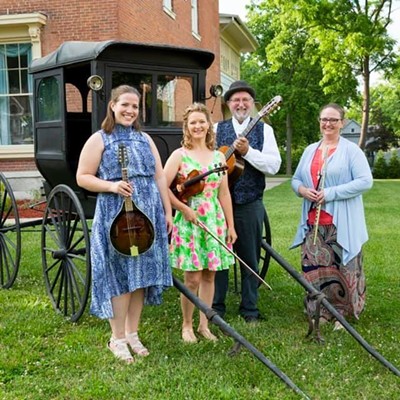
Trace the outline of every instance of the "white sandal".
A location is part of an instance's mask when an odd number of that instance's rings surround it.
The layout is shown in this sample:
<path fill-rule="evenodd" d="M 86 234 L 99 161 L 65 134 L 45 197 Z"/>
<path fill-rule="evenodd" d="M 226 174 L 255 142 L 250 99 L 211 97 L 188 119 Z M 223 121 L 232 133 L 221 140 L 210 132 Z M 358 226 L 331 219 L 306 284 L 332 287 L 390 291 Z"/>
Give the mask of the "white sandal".
<path fill-rule="evenodd" d="M 126 338 L 129 345 L 134 353 L 140 356 L 145 357 L 149 355 L 150 354 L 147 348 L 143 345 L 138 336 L 138 332 L 136 332 L 132 333 L 126 334 Z"/>
<path fill-rule="evenodd" d="M 119 359 L 124 361 L 128 364 L 135 362 L 129 350 L 128 346 L 127 341 L 125 338 L 121 339 L 117 339 L 111 338 L 107 346 L 110 351 Z"/>

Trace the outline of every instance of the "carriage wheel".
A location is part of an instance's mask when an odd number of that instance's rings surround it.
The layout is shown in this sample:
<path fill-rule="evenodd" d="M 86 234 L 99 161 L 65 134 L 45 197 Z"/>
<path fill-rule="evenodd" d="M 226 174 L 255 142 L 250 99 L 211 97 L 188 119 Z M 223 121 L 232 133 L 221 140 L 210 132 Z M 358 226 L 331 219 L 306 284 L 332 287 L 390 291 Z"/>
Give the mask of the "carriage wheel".
<path fill-rule="evenodd" d="M 74 322 L 80 318 L 84 311 L 89 295 L 91 276 L 89 231 L 83 209 L 78 198 L 71 188 L 65 185 L 58 185 L 49 193 L 42 226 L 42 265 L 47 292 L 55 309 Z"/>
<path fill-rule="evenodd" d="M 271 257 L 269 253 L 262 248 L 261 251 L 261 256 L 262 266 L 260 274 L 260 277 L 265 280 L 265 278 L 269 268 L 270 262 Z M 262 240 L 270 245 L 272 244 L 271 231 L 271 230 L 267 213 L 265 211 L 264 220 L 264 231 Z M 261 281 L 259 285 L 260 287 L 261 283 Z"/>
<path fill-rule="evenodd" d="M 21 235 L 18 210 L 16 201 L 10 185 L 4 176 L 0 171 L 0 286 L 6 289 L 11 287 L 16 279 L 20 263 L 21 251 Z"/>

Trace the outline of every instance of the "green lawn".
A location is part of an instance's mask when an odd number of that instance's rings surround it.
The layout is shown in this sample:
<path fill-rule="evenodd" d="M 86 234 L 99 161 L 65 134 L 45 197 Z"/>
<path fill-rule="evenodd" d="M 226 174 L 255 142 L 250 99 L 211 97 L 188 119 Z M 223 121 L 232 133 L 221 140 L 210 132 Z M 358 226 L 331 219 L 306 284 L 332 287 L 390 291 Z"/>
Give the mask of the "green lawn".
<path fill-rule="evenodd" d="M 128 366 L 116 361 L 106 346 L 110 333 L 108 323 L 90 316 L 87 311 L 76 325 L 66 321 L 54 312 L 46 295 L 41 269 L 40 233 L 24 232 L 21 266 L 17 281 L 10 290 L 0 290 L 0 400 L 58 399 L 149 399 L 153 400 L 176 399 L 297 399 L 301 398 L 249 352 L 243 349 L 235 358 L 227 355 L 233 344 L 232 339 L 221 334 L 216 327 L 211 328 L 221 337 L 217 343 L 200 342 L 195 345 L 183 345 L 180 337 L 181 318 L 178 291 L 173 288 L 166 292 L 164 306 L 144 308 L 141 330 L 141 337 L 152 353 L 149 357 Z M 306 340 L 307 325 L 302 303 L 304 290 L 273 260 L 266 280 L 273 287 L 272 292 L 263 286 L 260 290 L 260 309 L 267 319 L 256 326 L 248 326 L 237 315 L 239 296 L 235 293 L 232 278 L 228 301 L 227 322 L 258 349 L 289 377 L 305 393 L 312 399 L 395 399 L 400 397 L 400 379 L 371 356 L 345 331 L 333 332 L 332 326 L 324 326 L 321 331 L 326 341 L 325 346 Z M 366 309 L 360 320 L 353 325 L 362 336 L 396 367 L 400 369 L 400 252 L 399 248 L 400 206 L 400 180 L 394 181 L 375 181 L 373 189 L 363 196 L 370 238 L 364 249 L 365 270 L 368 284 Z M 301 201 L 291 191 L 289 181 L 266 192 L 265 199 L 272 227 L 273 247 L 294 267 L 299 268 L 299 249 L 288 251 L 298 223 Z"/>

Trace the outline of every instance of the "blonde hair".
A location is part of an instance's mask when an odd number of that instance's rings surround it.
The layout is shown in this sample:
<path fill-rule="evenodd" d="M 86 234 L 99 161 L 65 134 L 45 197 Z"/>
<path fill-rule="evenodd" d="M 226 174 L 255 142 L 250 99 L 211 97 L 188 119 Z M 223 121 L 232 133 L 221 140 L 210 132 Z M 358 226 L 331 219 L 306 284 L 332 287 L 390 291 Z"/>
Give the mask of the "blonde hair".
<path fill-rule="evenodd" d="M 113 130 L 116 124 L 115 119 L 114 113 L 111 107 L 112 104 L 118 102 L 120 96 L 124 94 L 129 93 L 135 94 L 140 101 L 140 95 L 139 91 L 135 88 L 131 86 L 127 85 L 121 85 L 112 89 L 111 94 L 111 98 L 108 103 L 107 108 L 107 112 L 106 116 L 101 125 L 101 127 L 106 133 L 110 134 Z M 136 118 L 132 125 L 136 130 L 140 131 L 140 125 L 139 120 L 140 119 Z"/>
<path fill-rule="evenodd" d="M 199 112 L 204 114 L 209 125 L 209 128 L 207 132 L 205 142 L 208 149 L 214 150 L 215 146 L 215 133 L 213 127 L 213 125 L 210 114 L 207 108 L 203 103 L 199 103 L 195 102 L 186 108 L 183 115 L 183 138 L 181 142 L 182 146 L 188 149 L 192 149 L 193 147 L 192 141 L 192 137 L 189 131 L 188 126 L 188 120 L 190 115 L 194 112 Z"/>

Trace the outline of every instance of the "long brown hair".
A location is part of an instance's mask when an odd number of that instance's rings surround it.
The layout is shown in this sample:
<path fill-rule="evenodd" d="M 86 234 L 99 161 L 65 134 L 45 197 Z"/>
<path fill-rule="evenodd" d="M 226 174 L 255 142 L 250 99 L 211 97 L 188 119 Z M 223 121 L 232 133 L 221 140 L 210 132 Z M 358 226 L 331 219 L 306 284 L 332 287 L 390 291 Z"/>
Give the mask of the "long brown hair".
<path fill-rule="evenodd" d="M 213 127 L 213 123 L 209 112 L 207 108 L 204 104 L 196 102 L 187 107 L 183 115 L 183 138 L 181 142 L 182 146 L 188 149 L 193 149 L 192 139 L 188 127 L 188 119 L 191 113 L 195 112 L 199 112 L 204 114 L 209 125 L 209 128 L 206 135 L 205 143 L 208 149 L 214 150 L 215 146 L 215 133 Z"/>
<path fill-rule="evenodd" d="M 117 103 L 120 96 L 126 93 L 131 93 L 136 95 L 140 102 L 140 95 L 139 91 L 135 88 L 131 86 L 127 85 L 121 85 L 112 89 L 111 93 L 111 97 L 108 103 L 107 108 L 107 112 L 106 116 L 101 125 L 101 127 L 106 133 L 110 134 L 113 130 L 116 124 L 115 119 L 114 113 L 110 105 Z M 135 129 L 139 131 L 140 127 L 139 118 L 136 118 L 132 125 Z"/>

